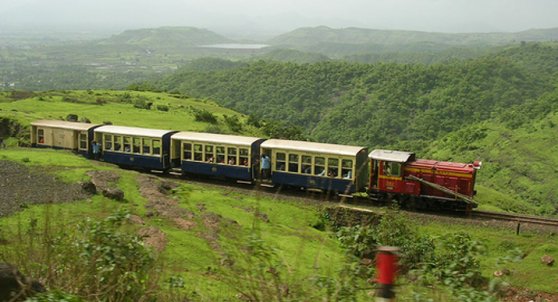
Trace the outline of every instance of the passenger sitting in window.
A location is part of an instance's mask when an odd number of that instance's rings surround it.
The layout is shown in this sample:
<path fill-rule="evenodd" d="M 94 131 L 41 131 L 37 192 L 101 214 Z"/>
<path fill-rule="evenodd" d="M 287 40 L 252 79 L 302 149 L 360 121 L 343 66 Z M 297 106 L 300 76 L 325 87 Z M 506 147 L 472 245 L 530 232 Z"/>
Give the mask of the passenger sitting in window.
<path fill-rule="evenodd" d="M 124 148 L 124 152 L 130 152 L 131 151 L 130 146 L 125 146 Z"/>
<path fill-rule="evenodd" d="M 208 158 L 207 161 L 209 163 L 214 163 L 214 159 L 212 156 Z"/>
<path fill-rule="evenodd" d="M 328 170 L 328 177 L 336 177 L 337 175 L 337 173 L 336 173 L 332 170 Z"/>
<path fill-rule="evenodd" d="M 249 166 L 248 160 L 246 159 L 244 159 L 243 164 L 245 166 Z"/>
<path fill-rule="evenodd" d="M 303 173 L 308 174 L 312 173 L 311 172 L 311 166 L 307 165 L 305 166 L 303 166 Z"/>
<path fill-rule="evenodd" d="M 234 158 L 230 158 L 228 162 L 229 165 L 235 165 L 235 159 Z"/>
<path fill-rule="evenodd" d="M 326 170 L 324 169 L 317 175 L 320 176 L 325 176 Z"/>
<path fill-rule="evenodd" d="M 343 174 L 343 179 L 351 179 L 352 177 L 352 171 L 349 170 L 344 176 Z"/>

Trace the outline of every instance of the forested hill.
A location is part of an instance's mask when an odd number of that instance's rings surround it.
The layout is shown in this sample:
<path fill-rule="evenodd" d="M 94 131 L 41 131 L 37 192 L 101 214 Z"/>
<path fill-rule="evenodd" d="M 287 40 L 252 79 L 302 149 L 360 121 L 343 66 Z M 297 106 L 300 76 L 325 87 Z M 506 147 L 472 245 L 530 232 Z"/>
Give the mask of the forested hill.
<path fill-rule="evenodd" d="M 187 67 L 160 81 L 147 84 L 143 88 L 155 87 L 159 90 L 178 92 L 197 97 L 211 98 L 224 105 L 260 118 L 286 121 L 305 128 L 310 138 L 321 141 L 418 149 L 441 136 L 471 123 L 501 116 L 510 107 L 535 100 L 541 95 L 554 89 L 553 81 L 558 65 L 557 61 L 548 59 L 558 57 L 557 45 L 526 44 L 488 57 L 450 64 L 418 65 L 380 63 L 371 65 L 341 62 L 323 62 L 312 64 L 279 63 L 262 61 L 238 64 L 233 68 L 225 61 L 221 61 L 225 69 L 216 68 L 213 61 L 211 71 L 201 72 L 199 66 L 194 70 Z"/>
<path fill-rule="evenodd" d="M 311 64 L 301 64 L 270 62 L 234 63 L 217 60 L 207 60 L 212 68 L 204 72 L 201 63 L 192 68 L 185 67 L 169 77 L 156 82 L 135 85 L 136 89 L 161 89 L 201 98 L 210 98 L 224 105 L 259 118 L 282 121 L 302 127 L 310 140 L 416 151 L 419 157 L 426 156 L 442 160 L 470 161 L 476 159 L 485 161 L 486 165 L 479 177 L 480 192 L 479 201 L 493 203 L 501 208 L 533 213 L 558 214 L 558 176 L 557 137 L 558 111 L 558 44 L 527 44 L 507 49 L 496 54 L 466 61 L 456 61 L 450 64 L 420 65 L 381 63 L 371 65 L 331 61 Z"/>
<path fill-rule="evenodd" d="M 106 45 L 137 45 L 152 48 L 183 48 L 187 46 L 197 46 L 206 44 L 223 43 L 231 42 L 231 40 L 213 32 L 208 30 L 192 27 L 162 27 L 158 28 L 152 28 L 132 30 L 128 30 L 104 40 L 100 41 L 99 44 Z"/>

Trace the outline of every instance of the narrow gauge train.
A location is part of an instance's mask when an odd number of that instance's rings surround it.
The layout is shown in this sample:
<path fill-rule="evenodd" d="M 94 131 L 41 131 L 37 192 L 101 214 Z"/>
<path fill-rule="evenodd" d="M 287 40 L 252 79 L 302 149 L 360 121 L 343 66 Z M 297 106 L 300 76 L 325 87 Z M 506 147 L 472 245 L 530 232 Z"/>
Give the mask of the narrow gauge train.
<path fill-rule="evenodd" d="M 184 174 L 223 177 L 246 183 L 257 183 L 264 186 L 290 186 L 312 191 L 335 192 L 346 197 L 358 192 L 366 192 L 370 198 L 381 200 L 395 200 L 405 207 L 469 210 L 477 206 L 473 200 L 476 172 L 481 166 L 480 161 L 468 164 L 419 159 L 415 159 L 415 153 L 389 150 L 374 150 L 369 153 L 365 147 L 332 144 L 205 133 L 152 129 L 48 120 L 32 122 L 31 136 L 32 146 L 69 149 L 88 157 L 92 156 L 91 142 L 95 141 L 101 145 L 100 159 L 124 167 L 146 170 L 173 171 Z M 260 175 L 260 160 L 261 156 L 268 156 L 271 166 L 270 172 L 265 178 Z"/>

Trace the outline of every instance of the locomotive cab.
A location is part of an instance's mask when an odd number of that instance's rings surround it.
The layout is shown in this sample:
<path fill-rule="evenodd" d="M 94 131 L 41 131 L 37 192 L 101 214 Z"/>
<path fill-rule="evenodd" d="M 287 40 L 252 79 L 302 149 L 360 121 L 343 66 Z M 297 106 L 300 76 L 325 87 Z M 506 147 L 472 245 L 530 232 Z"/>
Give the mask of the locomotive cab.
<path fill-rule="evenodd" d="M 379 191 L 389 193 L 400 194 L 404 193 L 408 194 L 412 194 L 419 189 L 415 183 L 404 180 L 404 169 L 407 162 L 415 160 L 415 154 L 410 152 L 377 149 L 372 151 L 369 155 L 370 163 L 370 176 L 369 191 L 375 192 Z"/>

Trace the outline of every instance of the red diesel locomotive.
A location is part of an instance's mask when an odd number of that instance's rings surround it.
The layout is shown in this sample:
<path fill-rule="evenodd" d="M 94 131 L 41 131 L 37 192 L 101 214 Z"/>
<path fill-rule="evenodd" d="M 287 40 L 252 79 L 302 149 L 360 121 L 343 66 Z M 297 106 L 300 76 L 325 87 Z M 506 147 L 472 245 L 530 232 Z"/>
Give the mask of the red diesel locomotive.
<path fill-rule="evenodd" d="M 470 164 L 420 159 L 415 159 L 415 153 L 389 150 L 374 150 L 369 154 L 370 164 L 370 173 L 369 194 L 380 199 L 389 200 L 396 199 L 403 207 L 416 208 L 433 208 L 470 210 L 478 205 L 471 199 L 475 194 L 474 186 L 476 177 L 476 171 L 481 167 L 481 162 L 476 161 Z"/>

